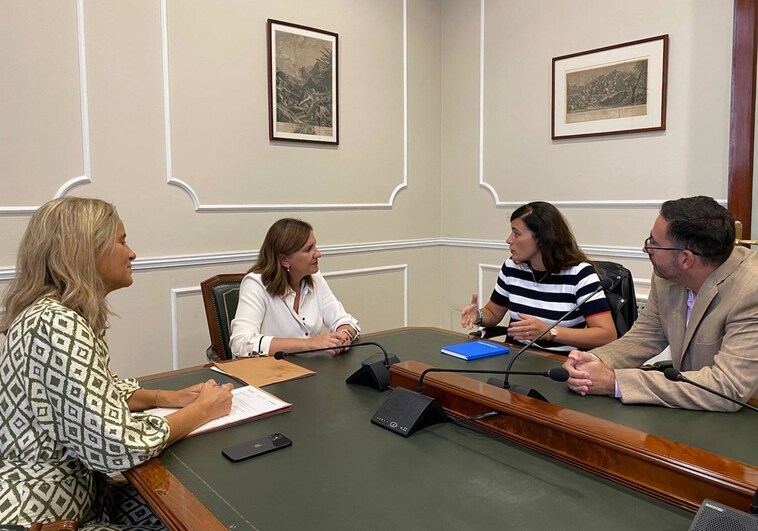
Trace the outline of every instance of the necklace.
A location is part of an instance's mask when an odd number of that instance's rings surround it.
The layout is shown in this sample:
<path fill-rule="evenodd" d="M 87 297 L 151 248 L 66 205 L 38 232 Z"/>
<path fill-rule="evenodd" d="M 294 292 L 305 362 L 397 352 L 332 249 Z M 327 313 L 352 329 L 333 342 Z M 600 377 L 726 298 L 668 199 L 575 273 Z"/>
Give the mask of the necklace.
<path fill-rule="evenodd" d="M 533 268 L 532 268 L 530 264 L 529 267 L 531 274 L 533 278 L 533 285 L 536 286 L 540 283 L 544 281 L 550 274 L 549 270 L 538 280 L 535 275 Z"/>

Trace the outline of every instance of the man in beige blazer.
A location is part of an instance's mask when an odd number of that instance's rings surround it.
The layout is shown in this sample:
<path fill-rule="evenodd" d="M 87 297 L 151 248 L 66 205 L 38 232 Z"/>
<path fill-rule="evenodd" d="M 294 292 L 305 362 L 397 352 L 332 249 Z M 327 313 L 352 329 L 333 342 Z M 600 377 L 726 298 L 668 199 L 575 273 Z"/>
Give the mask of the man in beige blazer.
<path fill-rule="evenodd" d="M 758 259 L 754 253 L 742 247 L 735 247 L 734 217 L 711 198 L 699 196 L 665 202 L 644 246 L 654 269 L 650 294 L 645 308 L 630 331 L 620 339 L 590 352 L 572 351 L 564 365 L 569 372 L 568 387 L 581 395 L 594 394 L 615 396 L 625 403 L 643 403 L 691 409 L 734 411 L 741 406 L 685 383 L 668 381 L 660 371 L 643 371 L 637 367 L 670 345 L 673 365 L 689 379 L 744 403 L 758 390 Z"/>

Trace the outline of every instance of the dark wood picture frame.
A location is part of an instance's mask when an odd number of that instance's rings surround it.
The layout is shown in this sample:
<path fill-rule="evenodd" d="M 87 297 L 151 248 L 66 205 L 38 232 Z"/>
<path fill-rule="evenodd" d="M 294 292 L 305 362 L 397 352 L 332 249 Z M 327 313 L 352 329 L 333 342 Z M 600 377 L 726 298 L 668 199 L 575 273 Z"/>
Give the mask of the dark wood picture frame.
<path fill-rule="evenodd" d="M 301 142 L 311 142 L 323 144 L 339 144 L 338 87 L 338 34 L 310 27 L 272 19 L 267 20 L 269 140 Z"/>
<path fill-rule="evenodd" d="M 653 37 L 553 58 L 552 63 L 552 139 L 559 139 L 665 130 L 669 35 Z"/>

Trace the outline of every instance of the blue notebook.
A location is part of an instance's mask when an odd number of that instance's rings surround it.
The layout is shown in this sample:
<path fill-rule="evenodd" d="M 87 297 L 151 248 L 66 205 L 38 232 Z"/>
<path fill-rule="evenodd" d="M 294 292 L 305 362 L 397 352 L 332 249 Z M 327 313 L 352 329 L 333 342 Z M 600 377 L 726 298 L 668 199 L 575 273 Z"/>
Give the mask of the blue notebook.
<path fill-rule="evenodd" d="M 441 347 L 441 353 L 469 361 L 477 359 L 505 354 L 509 352 L 509 348 L 505 345 L 479 340 L 475 340 Z"/>

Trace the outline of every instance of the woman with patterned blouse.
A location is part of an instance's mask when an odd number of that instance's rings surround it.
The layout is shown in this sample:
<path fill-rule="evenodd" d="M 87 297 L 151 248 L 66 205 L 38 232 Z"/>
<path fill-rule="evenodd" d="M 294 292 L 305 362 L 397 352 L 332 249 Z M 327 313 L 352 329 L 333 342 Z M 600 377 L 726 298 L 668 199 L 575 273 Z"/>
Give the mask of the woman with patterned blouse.
<path fill-rule="evenodd" d="M 118 473 L 148 460 L 197 427 L 231 411 L 231 385 L 217 385 L 211 380 L 179 391 L 145 390 L 132 379 L 121 380 L 111 372 L 105 334 L 109 309 L 105 296 L 111 291 L 132 285 L 131 263 L 136 256 L 126 243 L 125 229 L 113 205 L 99 200 L 72 197 L 49 201 L 34 213 L 19 245 L 15 279 L 4 295 L 5 314 L 0 321 L 0 333 L 6 334 L 0 353 L 0 522 L 22 524 L 68 518 L 80 521 L 80 529 L 151 529 L 163 527 L 133 489 L 116 488 Z M 158 406 L 182 408 L 165 419 L 139 412 Z M 112 501 L 129 496 L 129 503 L 120 505 Z"/>

